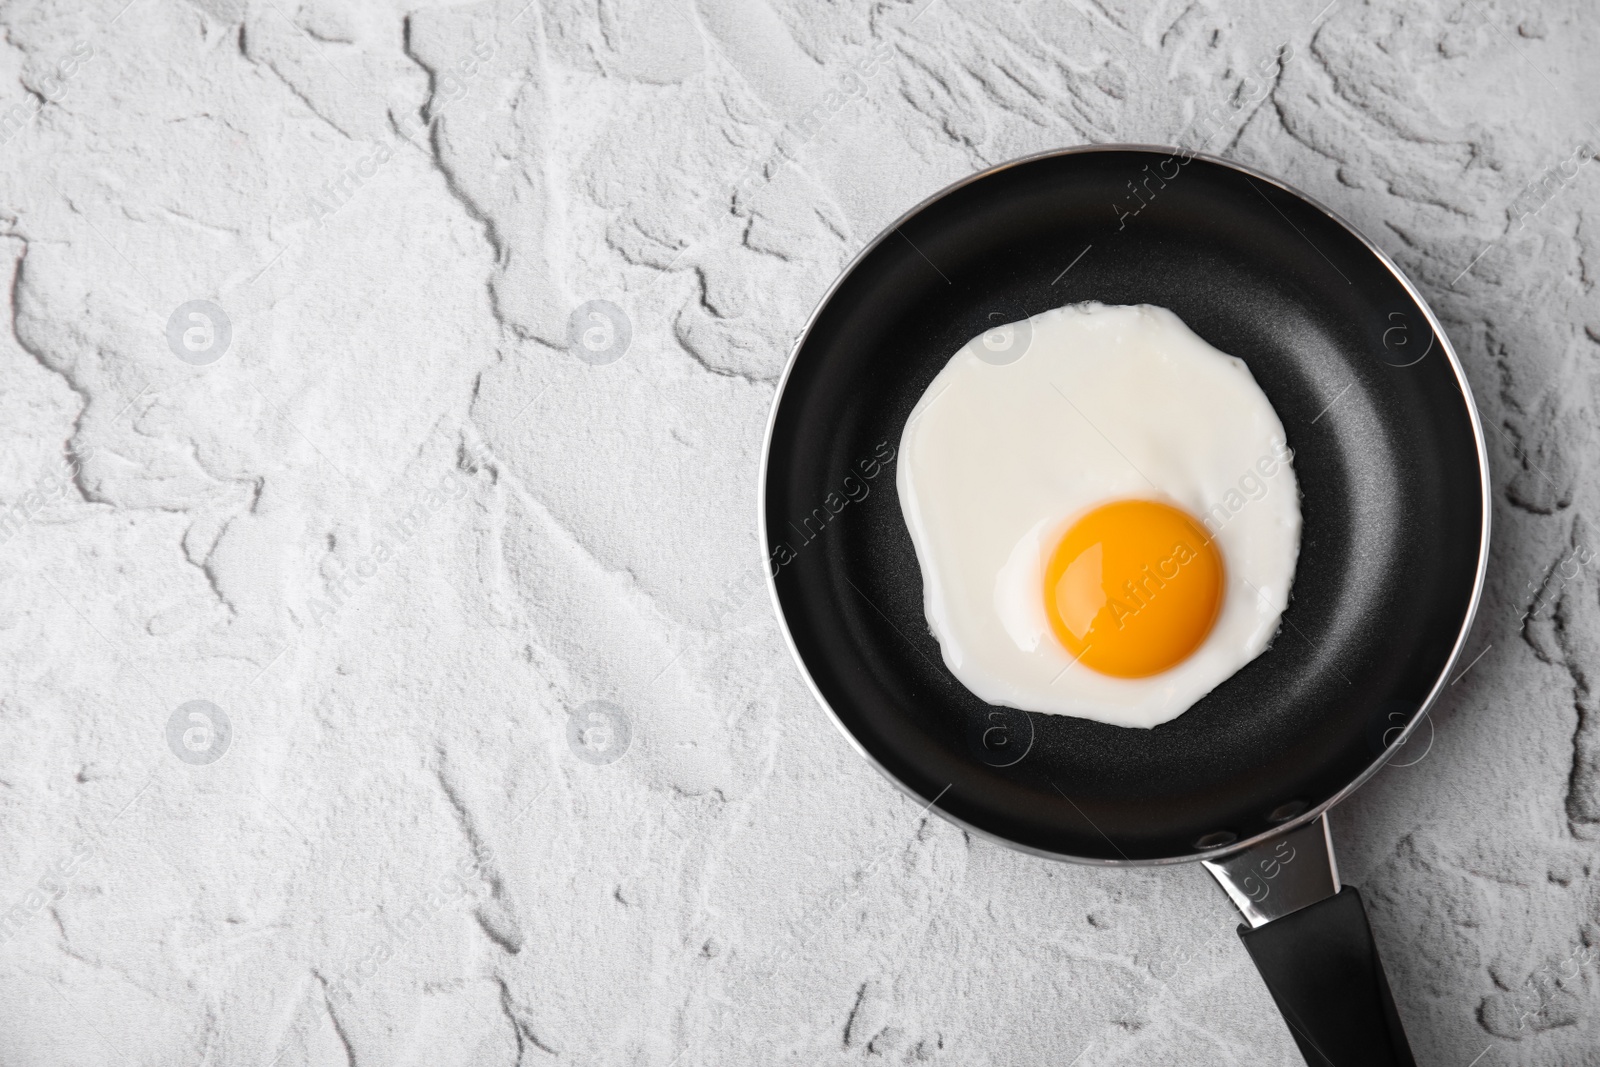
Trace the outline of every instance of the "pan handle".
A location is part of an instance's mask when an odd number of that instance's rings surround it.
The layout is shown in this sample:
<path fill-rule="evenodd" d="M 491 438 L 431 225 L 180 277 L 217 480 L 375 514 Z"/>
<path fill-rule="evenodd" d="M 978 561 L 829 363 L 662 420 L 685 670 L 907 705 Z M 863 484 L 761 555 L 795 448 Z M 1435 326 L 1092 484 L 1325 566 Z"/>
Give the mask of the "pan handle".
<path fill-rule="evenodd" d="M 1309 1067 L 1415 1067 L 1360 897 L 1354 887 L 1340 887 L 1325 816 L 1286 835 L 1204 865 L 1218 879 L 1250 924 L 1238 927 L 1240 936 Z"/>

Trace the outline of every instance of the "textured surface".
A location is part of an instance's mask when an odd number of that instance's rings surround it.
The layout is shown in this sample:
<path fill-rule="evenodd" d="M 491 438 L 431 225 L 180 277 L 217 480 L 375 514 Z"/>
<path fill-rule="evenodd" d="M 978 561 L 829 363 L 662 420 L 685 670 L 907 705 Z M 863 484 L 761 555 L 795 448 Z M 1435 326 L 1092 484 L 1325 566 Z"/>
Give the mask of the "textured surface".
<path fill-rule="evenodd" d="M 1235 936 L 1232 907 L 1199 868 L 1101 872 L 1044 863 L 966 837 L 890 789 L 824 721 L 793 669 L 757 581 L 753 498 L 761 430 L 787 347 L 830 278 L 884 223 L 948 181 L 1010 156 L 1081 141 L 1183 142 L 1277 172 L 1354 220 L 1409 270 L 1449 329 L 1483 408 L 1495 482 L 1495 558 L 1465 667 L 1415 742 L 1334 818 L 1347 879 L 1362 886 L 1419 1063 L 1600 1064 L 1600 587 L 1593 428 L 1600 341 L 1593 59 L 1600 21 L 1588 4 L 1118 3 L 812 5 L 791 0 L 501 2 L 432 7 L 312 0 L 65 1 L 0 6 L 0 204 L 12 327 L 0 341 L 0 893 L 0 1064 L 840 1063 L 1293 1063 L 1293 1046 Z"/>

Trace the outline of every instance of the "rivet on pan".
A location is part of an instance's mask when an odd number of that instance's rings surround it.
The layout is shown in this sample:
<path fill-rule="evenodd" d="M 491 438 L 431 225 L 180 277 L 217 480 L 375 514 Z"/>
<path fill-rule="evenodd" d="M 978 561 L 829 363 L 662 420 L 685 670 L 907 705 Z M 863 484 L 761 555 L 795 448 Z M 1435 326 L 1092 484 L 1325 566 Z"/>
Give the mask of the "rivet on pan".
<path fill-rule="evenodd" d="M 1218 831 L 1201 836 L 1194 841 L 1194 847 L 1201 849 L 1209 849 L 1224 846 L 1237 840 L 1237 834 L 1230 831 Z"/>
<path fill-rule="evenodd" d="M 1308 806 L 1307 802 L 1300 800 L 1293 800 L 1280 805 L 1271 811 L 1267 816 L 1268 821 L 1275 823 L 1285 822 L 1296 817 L 1306 810 Z"/>

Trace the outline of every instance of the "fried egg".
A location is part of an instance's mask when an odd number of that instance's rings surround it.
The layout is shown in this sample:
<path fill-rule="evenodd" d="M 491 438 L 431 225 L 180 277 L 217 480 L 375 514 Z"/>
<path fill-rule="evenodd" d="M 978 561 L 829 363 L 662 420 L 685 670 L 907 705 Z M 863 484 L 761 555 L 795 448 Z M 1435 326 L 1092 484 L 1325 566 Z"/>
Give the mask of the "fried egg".
<path fill-rule="evenodd" d="M 1163 307 L 1084 304 L 1063 307 L 987 330 L 958 350 L 916 403 L 902 434 L 896 479 L 900 502 L 922 572 L 925 614 L 949 671 L 986 703 L 1148 729 L 1178 716 L 1270 646 L 1288 602 L 1301 540 L 1299 492 L 1282 423 L 1243 361 L 1216 350 Z"/>

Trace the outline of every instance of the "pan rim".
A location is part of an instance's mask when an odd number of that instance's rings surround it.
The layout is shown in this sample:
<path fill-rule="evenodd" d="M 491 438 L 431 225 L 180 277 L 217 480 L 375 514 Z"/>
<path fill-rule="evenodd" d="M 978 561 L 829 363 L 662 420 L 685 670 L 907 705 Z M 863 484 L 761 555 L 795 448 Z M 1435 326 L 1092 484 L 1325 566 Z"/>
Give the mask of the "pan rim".
<path fill-rule="evenodd" d="M 1373 777 L 1411 736 L 1439 697 L 1472 632 L 1486 580 L 1492 521 L 1492 500 L 1486 444 L 1476 399 L 1451 341 L 1427 301 L 1403 270 L 1358 228 L 1328 206 L 1276 177 L 1233 160 L 1169 146 L 1129 143 L 1081 144 L 1030 154 L 975 172 L 938 190 L 899 216 L 863 247 L 837 275 L 819 299 L 791 347 L 772 401 L 763 437 L 756 498 L 762 573 L 785 643 L 809 691 L 850 746 L 900 792 L 962 830 L 1011 849 L 1042 858 L 1101 868 L 1165 866 L 1221 858 L 1282 836 L 1323 816 Z M 846 726 L 816 684 L 794 640 L 778 592 L 775 576 L 768 559 L 767 480 L 775 424 L 789 379 L 805 341 L 837 291 L 880 244 L 923 211 L 957 191 L 994 174 L 1040 160 L 1072 155 L 1116 151 L 1195 157 L 1273 185 L 1326 215 L 1366 247 L 1415 301 L 1439 340 L 1465 401 L 1477 455 L 1481 502 L 1480 547 L 1471 595 L 1456 640 L 1433 685 L 1398 739 L 1331 797 L 1270 830 L 1214 848 L 1181 855 L 1134 860 L 1085 857 L 1030 846 L 969 823 L 938 806 L 944 790 L 930 801 L 889 771 Z"/>

